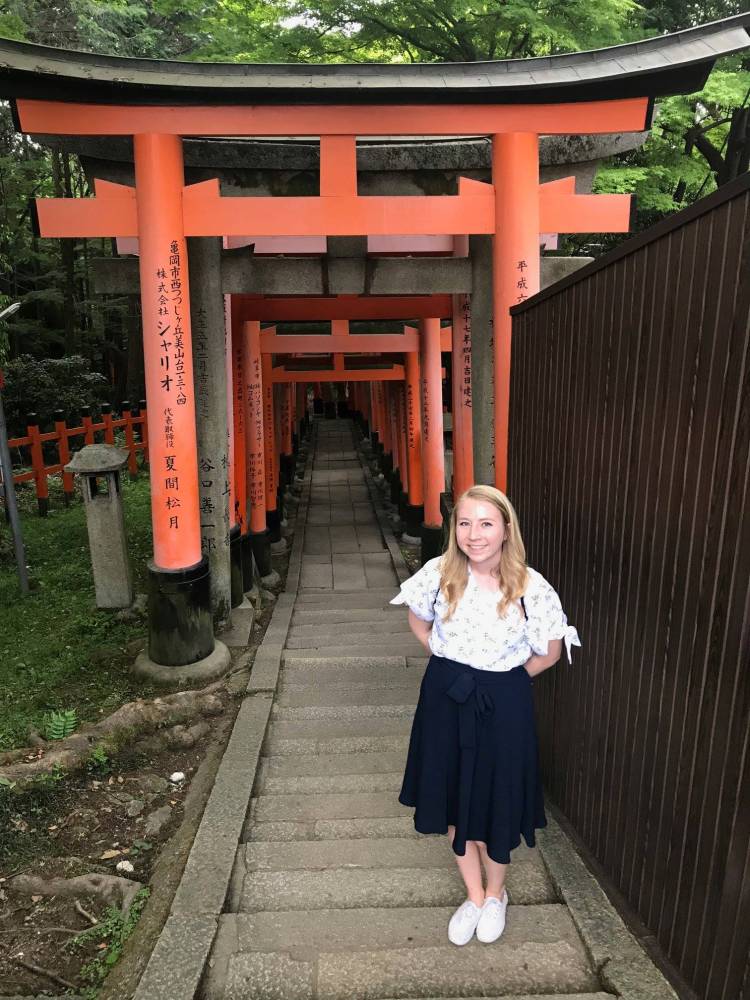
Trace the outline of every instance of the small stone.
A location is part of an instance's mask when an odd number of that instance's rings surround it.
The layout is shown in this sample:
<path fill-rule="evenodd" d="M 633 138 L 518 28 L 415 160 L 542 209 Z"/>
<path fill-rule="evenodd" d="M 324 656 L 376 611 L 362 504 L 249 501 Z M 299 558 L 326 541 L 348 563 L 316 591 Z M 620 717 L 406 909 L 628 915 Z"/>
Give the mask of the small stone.
<path fill-rule="evenodd" d="M 116 870 L 121 873 L 129 874 L 134 872 L 134 866 L 130 861 L 126 860 L 121 860 L 116 866 Z"/>
<path fill-rule="evenodd" d="M 184 772 L 179 771 L 172 773 L 169 777 L 169 781 L 173 784 L 179 784 L 185 780 L 185 776 Z"/>
<path fill-rule="evenodd" d="M 131 818 L 134 818 L 140 815 L 145 807 L 145 803 L 142 799 L 132 798 L 126 807 L 126 815 Z"/>
<path fill-rule="evenodd" d="M 158 835 L 164 828 L 170 820 L 172 810 L 169 805 L 165 805 L 151 813 L 145 818 L 144 831 L 145 835 L 153 837 Z"/>

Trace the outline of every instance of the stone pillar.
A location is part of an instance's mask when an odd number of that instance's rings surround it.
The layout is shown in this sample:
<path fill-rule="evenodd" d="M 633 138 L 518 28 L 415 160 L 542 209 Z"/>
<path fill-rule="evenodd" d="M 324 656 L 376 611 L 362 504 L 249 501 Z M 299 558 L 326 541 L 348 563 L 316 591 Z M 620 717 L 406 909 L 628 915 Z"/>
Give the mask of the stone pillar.
<path fill-rule="evenodd" d="M 231 608 L 229 445 L 227 403 L 224 302 L 221 290 L 221 239 L 208 237 L 188 239 L 191 313 L 193 325 L 193 362 L 196 399 L 196 419 L 198 451 L 201 546 L 210 568 L 211 609 L 215 624 L 223 624 L 228 620 Z"/>
<path fill-rule="evenodd" d="M 148 429 L 154 557 L 150 572 L 148 655 L 142 653 L 135 663 L 138 671 L 170 682 L 191 676 L 202 677 L 223 673 L 230 661 L 227 649 L 214 641 L 208 561 L 202 555 L 188 261 L 182 210 L 184 175 L 181 138 L 171 135 L 147 133 L 134 136 L 134 152 Z"/>
<path fill-rule="evenodd" d="M 480 484 L 493 485 L 495 481 L 494 462 L 494 404 L 492 266 L 492 239 L 489 235 L 470 236 L 470 252 L 472 264 L 471 320 L 472 324 L 472 365 L 471 384 L 474 481 Z"/>

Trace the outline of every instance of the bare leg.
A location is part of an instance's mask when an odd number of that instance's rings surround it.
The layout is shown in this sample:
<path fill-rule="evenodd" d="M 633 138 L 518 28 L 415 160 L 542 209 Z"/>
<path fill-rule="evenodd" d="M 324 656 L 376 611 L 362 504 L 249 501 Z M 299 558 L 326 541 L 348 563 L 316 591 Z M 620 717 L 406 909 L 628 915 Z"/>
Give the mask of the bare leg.
<path fill-rule="evenodd" d="M 498 863 L 489 858 L 487 851 L 486 844 L 482 842 L 475 842 L 478 851 L 485 871 L 486 879 L 486 895 L 495 897 L 502 901 L 507 865 Z"/>
<path fill-rule="evenodd" d="M 466 852 L 463 857 L 454 855 L 458 867 L 466 887 L 468 899 L 480 907 L 484 904 L 485 895 L 483 887 L 481 863 L 479 849 L 474 841 L 466 841 Z M 449 841 L 452 845 L 455 834 L 455 827 L 449 825 L 448 830 Z"/>

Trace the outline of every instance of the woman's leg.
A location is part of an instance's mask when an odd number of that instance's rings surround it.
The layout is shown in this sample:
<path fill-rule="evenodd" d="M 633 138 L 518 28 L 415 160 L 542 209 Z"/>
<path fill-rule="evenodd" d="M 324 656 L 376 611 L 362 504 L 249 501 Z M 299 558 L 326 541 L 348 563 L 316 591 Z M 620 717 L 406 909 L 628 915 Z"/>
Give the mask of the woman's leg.
<path fill-rule="evenodd" d="M 502 901 L 507 865 L 498 863 L 489 858 L 485 842 L 473 842 L 478 850 L 485 871 L 486 879 L 486 887 L 485 894 L 496 898 Z"/>
<path fill-rule="evenodd" d="M 454 855 L 467 890 L 467 898 L 480 907 L 484 904 L 485 893 L 483 887 L 480 853 L 476 843 L 472 841 L 467 841 L 465 856 Z M 448 837 L 452 846 L 455 833 L 455 826 L 448 826 Z"/>

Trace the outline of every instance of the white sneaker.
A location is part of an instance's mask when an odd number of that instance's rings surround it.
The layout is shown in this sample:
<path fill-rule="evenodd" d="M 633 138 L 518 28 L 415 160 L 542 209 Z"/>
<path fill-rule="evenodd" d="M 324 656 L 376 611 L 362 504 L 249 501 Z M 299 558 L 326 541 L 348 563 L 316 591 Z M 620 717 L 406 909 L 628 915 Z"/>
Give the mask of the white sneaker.
<path fill-rule="evenodd" d="M 467 899 L 455 912 L 451 918 L 448 928 L 448 936 L 451 943 L 460 946 L 467 944 L 473 936 L 483 910 L 471 901 Z"/>
<path fill-rule="evenodd" d="M 507 891 L 503 890 L 503 900 L 490 896 L 486 897 L 476 928 L 476 935 L 478 940 L 483 943 L 491 943 L 498 939 L 504 931 L 508 901 Z"/>

